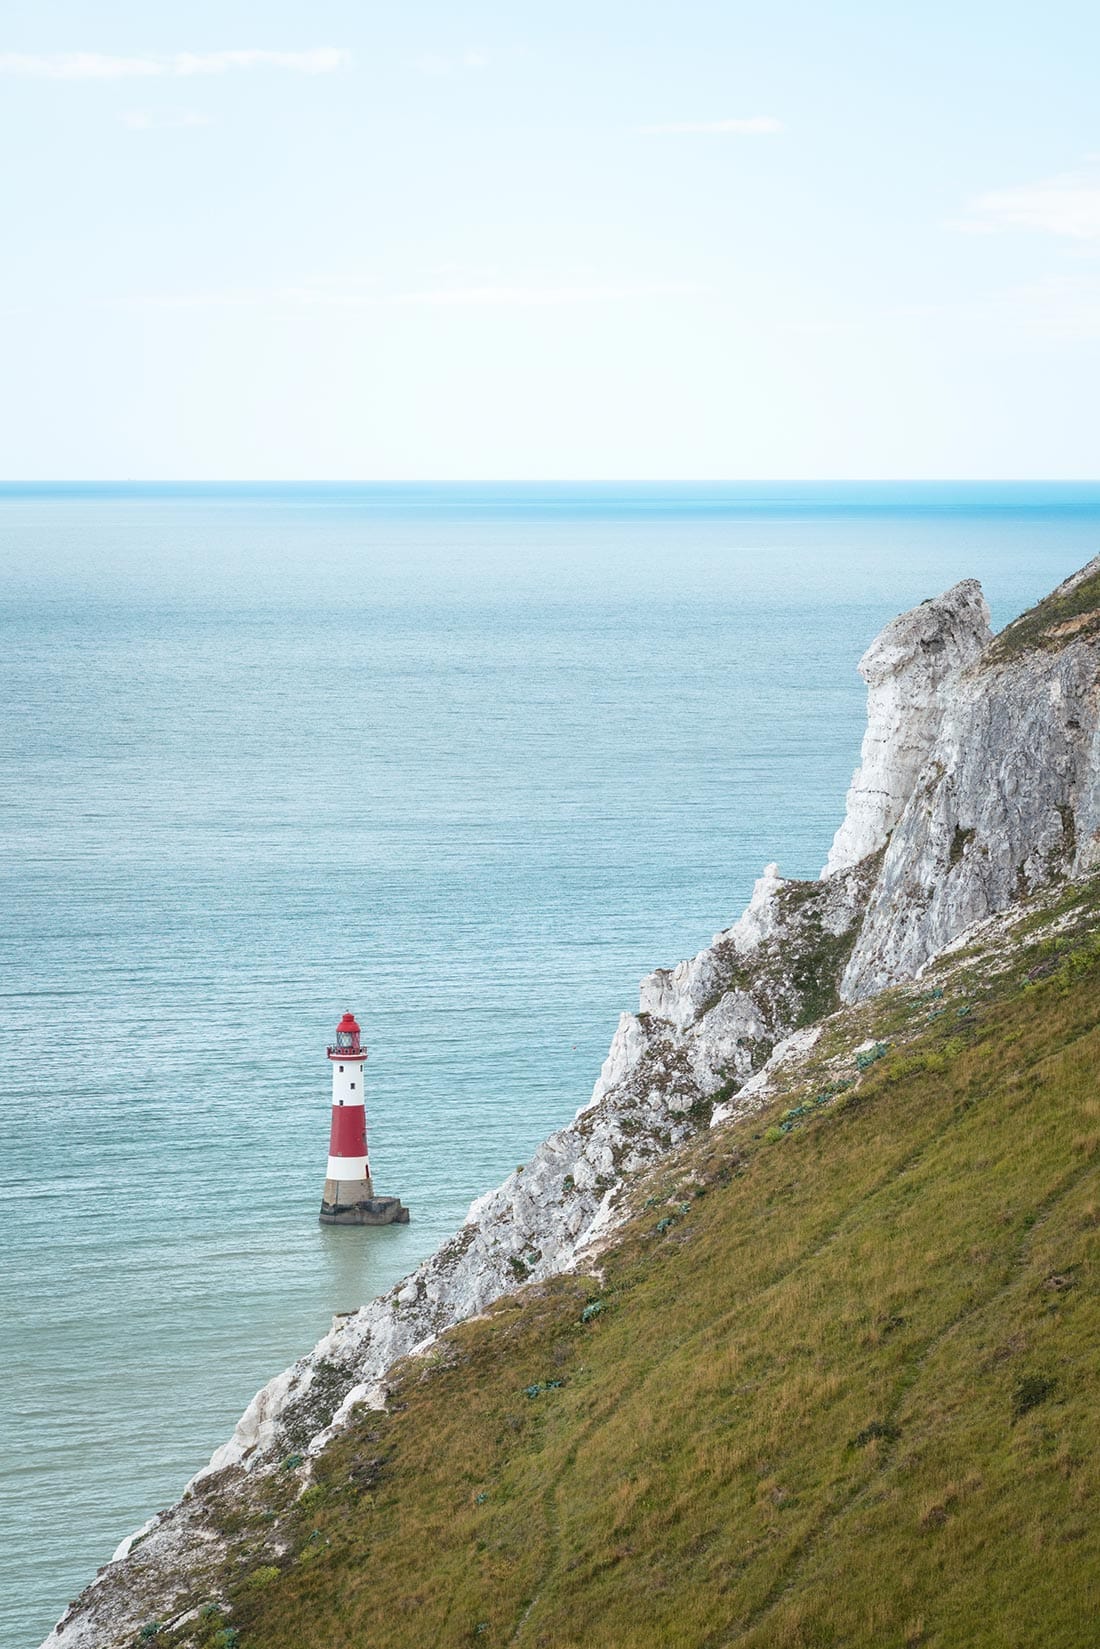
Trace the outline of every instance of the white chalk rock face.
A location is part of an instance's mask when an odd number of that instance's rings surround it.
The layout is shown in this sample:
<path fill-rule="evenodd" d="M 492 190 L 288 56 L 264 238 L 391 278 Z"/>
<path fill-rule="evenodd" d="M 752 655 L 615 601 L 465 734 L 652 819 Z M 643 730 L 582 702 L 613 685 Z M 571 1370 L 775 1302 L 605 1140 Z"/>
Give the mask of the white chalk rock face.
<path fill-rule="evenodd" d="M 656 1018 L 682 1032 L 694 1024 L 730 986 L 731 966 L 750 958 L 765 941 L 773 937 L 783 922 L 778 895 L 785 884 L 776 864 L 772 862 L 755 882 L 752 898 L 736 924 L 714 937 L 710 946 L 671 969 L 659 968 L 642 979 L 639 989 L 639 1015 Z"/>
<path fill-rule="evenodd" d="M 1031 615 L 1009 627 L 976 666 L 955 680 L 926 762 L 897 821 L 840 989 L 843 1000 L 854 1001 L 915 973 L 971 925 L 1007 908 L 1017 899 L 1062 878 L 1085 873 L 1100 863 L 1100 632 L 1095 609 L 1073 614 L 1073 598 L 1085 579 L 1100 580 L 1099 557 L 1060 587 L 1038 611 L 1050 611 L 1049 623 L 1019 632 Z"/>
<path fill-rule="evenodd" d="M 651 1047 L 656 1021 L 656 1035 L 669 1035 L 684 1052 L 696 1090 L 695 1098 L 707 1095 L 732 1080 L 742 1080 L 752 1072 L 756 1048 L 773 1034 L 773 1026 L 762 1014 L 751 984 L 751 961 L 762 946 L 783 932 L 784 916 L 779 895 L 787 885 L 773 862 L 756 881 L 749 905 L 732 927 L 714 936 L 710 946 L 672 968 L 658 968 L 640 981 L 638 1014 L 623 1013 L 587 1109 L 629 1080 Z M 746 988 L 737 988 L 735 981 L 747 972 Z"/>
<path fill-rule="evenodd" d="M 904 809 L 937 734 L 956 677 L 977 659 L 991 638 L 989 610 L 977 580 L 964 580 L 937 598 L 925 602 L 889 623 L 866 651 L 857 668 L 868 684 L 868 722 L 861 750 L 861 760 L 848 793 L 845 819 L 837 832 L 823 873 L 826 877 L 855 864 L 882 847 Z"/>
<path fill-rule="evenodd" d="M 719 1127 L 743 1115 L 769 1097 L 781 1082 L 788 1068 L 798 1062 L 814 1047 L 821 1034 L 821 1027 L 815 1024 L 793 1032 L 778 1043 L 764 1066 L 744 1083 L 735 1097 L 715 1107 L 711 1120 L 711 1128 Z"/>
<path fill-rule="evenodd" d="M 689 1030 L 684 1042 L 686 1057 L 692 1078 L 699 1095 L 708 1096 L 730 1081 L 742 1082 L 751 1074 L 753 1067 L 753 1050 L 766 1042 L 770 1043 L 770 1030 L 753 995 L 744 990 L 732 989 L 727 991 Z"/>
<path fill-rule="evenodd" d="M 762 875 L 756 880 L 750 902 L 738 920 L 726 934 L 717 936 L 714 945 L 727 937 L 739 956 L 748 957 L 763 943 L 774 935 L 781 919 L 780 905 L 777 896 L 784 884 L 777 862 L 766 865 Z"/>

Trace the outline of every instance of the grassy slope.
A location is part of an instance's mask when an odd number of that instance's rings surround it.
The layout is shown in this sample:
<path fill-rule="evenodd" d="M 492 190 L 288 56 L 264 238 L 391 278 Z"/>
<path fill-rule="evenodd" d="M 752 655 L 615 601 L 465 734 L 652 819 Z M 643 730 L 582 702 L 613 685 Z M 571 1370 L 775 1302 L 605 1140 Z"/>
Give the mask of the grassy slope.
<path fill-rule="evenodd" d="M 1011 623 L 998 635 L 983 656 L 983 665 L 997 664 L 1038 651 L 1055 651 L 1073 641 L 1100 634 L 1100 570 L 1083 578 L 1069 590 L 1054 592 Z"/>
<path fill-rule="evenodd" d="M 775 1139 L 768 1114 L 699 1139 L 640 1191 L 638 1213 L 603 1259 L 603 1276 L 524 1289 L 398 1372 L 389 1413 L 364 1415 L 319 1463 L 315 1485 L 292 1507 L 289 1471 L 232 1583 L 233 1610 L 199 1629 L 206 1643 L 231 1620 L 243 1649 L 457 1645 L 809 1645 L 1076 1646 L 1092 1642 L 1100 1611 L 1098 1234 L 1100 1230 L 1100 969 L 1091 889 L 1075 934 L 1022 951 L 999 981 L 979 961 L 939 999 L 897 992 L 866 1009 L 856 1028 L 892 1037 L 894 1046 L 850 1090 Z M 291 1549 L 272 1567 L 260 1544 L 276 1527 Z"/>

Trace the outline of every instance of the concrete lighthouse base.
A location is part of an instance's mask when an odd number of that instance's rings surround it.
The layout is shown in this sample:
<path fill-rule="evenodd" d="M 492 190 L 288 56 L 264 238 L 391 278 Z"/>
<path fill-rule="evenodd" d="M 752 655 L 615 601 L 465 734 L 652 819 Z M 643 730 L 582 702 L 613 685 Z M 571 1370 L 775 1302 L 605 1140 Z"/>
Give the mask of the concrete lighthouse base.
<path fill-rule="evenodd" d="M 397 1197 L 375 1196 L 370 1180 L 349 1181 L 326 1179 L 319 1219 L 321 1223 L 348 1225 L 381 1225 L 409 1222 L 410 1212 Z"/>

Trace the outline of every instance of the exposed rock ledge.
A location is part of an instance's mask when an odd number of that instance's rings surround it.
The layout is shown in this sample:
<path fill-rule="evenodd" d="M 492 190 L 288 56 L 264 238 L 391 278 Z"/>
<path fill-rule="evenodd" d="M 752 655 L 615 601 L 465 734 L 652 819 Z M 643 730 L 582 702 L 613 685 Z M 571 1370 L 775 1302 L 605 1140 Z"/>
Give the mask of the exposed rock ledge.
<path fill-rule="evenodd" d="M 131 1641 L 153 1605 L 162 1620 L 194 1598 L 210 1560 L 210 1538 L 200 1516 L 203 1483 L 271 1469 L 289 1453 L 315 1454 L 355 1404 L 381 1405 L 391 1364 L 523 1282 L 571 1269 L 616 1225 L 618 1194 L 634 1173 L 708 1122 L 722 1123 L 755 1107 L 783 1062 L 805 1051 L 820 1020 L 837 1006 L 912 975 L 966 930 L 1042 884 L 1095 867 L 1100 853 L 1100 557 L 992 643 L 981 588 L 969 580 L 888 624 L 860 664 L 869 687 L 869 723 L 845 816 L 820 881 L 795 883 L 768 865 L 739 921 L 693 959 L 643 979 L 638 1013 L 623 1016 L 591 1098 L 569 1125 L 546 1139 L 525 1168 L 473 1203 L 462 1229 L 404 1281 L 335 1328 L 310 1354 L 264 1387 L 183 1500 L 130 1537 L 47 1640 L 52 1649 L 103 1649 Z"/>
<path fill-rule="evenodd" d="M 937 599 L 928 600 L 890 622 L 868 648 L 857 666 L 868 686 L 868 722 L 861 750 L 861 760 L 848 793 L 845 819 L 836 834 L 823 875 L 828 876 L 857 862 L 881 846 L 903 811 L 935 740 L 955 676 L 976 660 L 992 636 L 987 605 L 977 580 L 964 580 Z"/>
<path fill-rule="evenodd" d="M 856 1000 L 914 972 L 965 929 L 1058 877 L 1083 875 L 1100 863 L 1100 642 L 1093 622 L 1100 600 L 1100 561 L 1098 557 L 985 649 L 974 665 L 951 676 L 946 693 L 941 689 L 939 723 L 925 759 L 899 812 L 841 988 L 844 1000 Z M 1044 610 L 1053 621 L 1043 626 Z"/>

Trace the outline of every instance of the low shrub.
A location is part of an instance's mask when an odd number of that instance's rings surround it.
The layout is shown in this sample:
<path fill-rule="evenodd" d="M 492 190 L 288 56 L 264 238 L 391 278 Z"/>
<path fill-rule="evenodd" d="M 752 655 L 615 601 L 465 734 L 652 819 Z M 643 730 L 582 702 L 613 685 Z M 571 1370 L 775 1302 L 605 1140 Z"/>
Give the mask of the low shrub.
<path fill-rule="evenodd" d="M 880 1440 L 887 1442 L 896 1441 L 901 1435 L 898 1427 L 889 1421 L 873 1420 L 858 1433 L 850 1446 L 856 1448 L 863 1448 L 873 1441 Z"/>
<path fill-rule="evenodd" d="M 252 1590 L 267 1586 L 279 1578 L 280 1570 L 274 1565 L 268 1565 L 260 1566 L 250 1574 L 246 1583 Z"/>
<path fill-rule="evenodd" d="M 1056 1388 L 1057 1382 L 1054 1378 L 1038 1375 L 1022 1377 L 1018 1382 L 1013 1394 L 1013 1422 L 1017 1421 L 1034 1408 L 1047 1400 Z"/>

